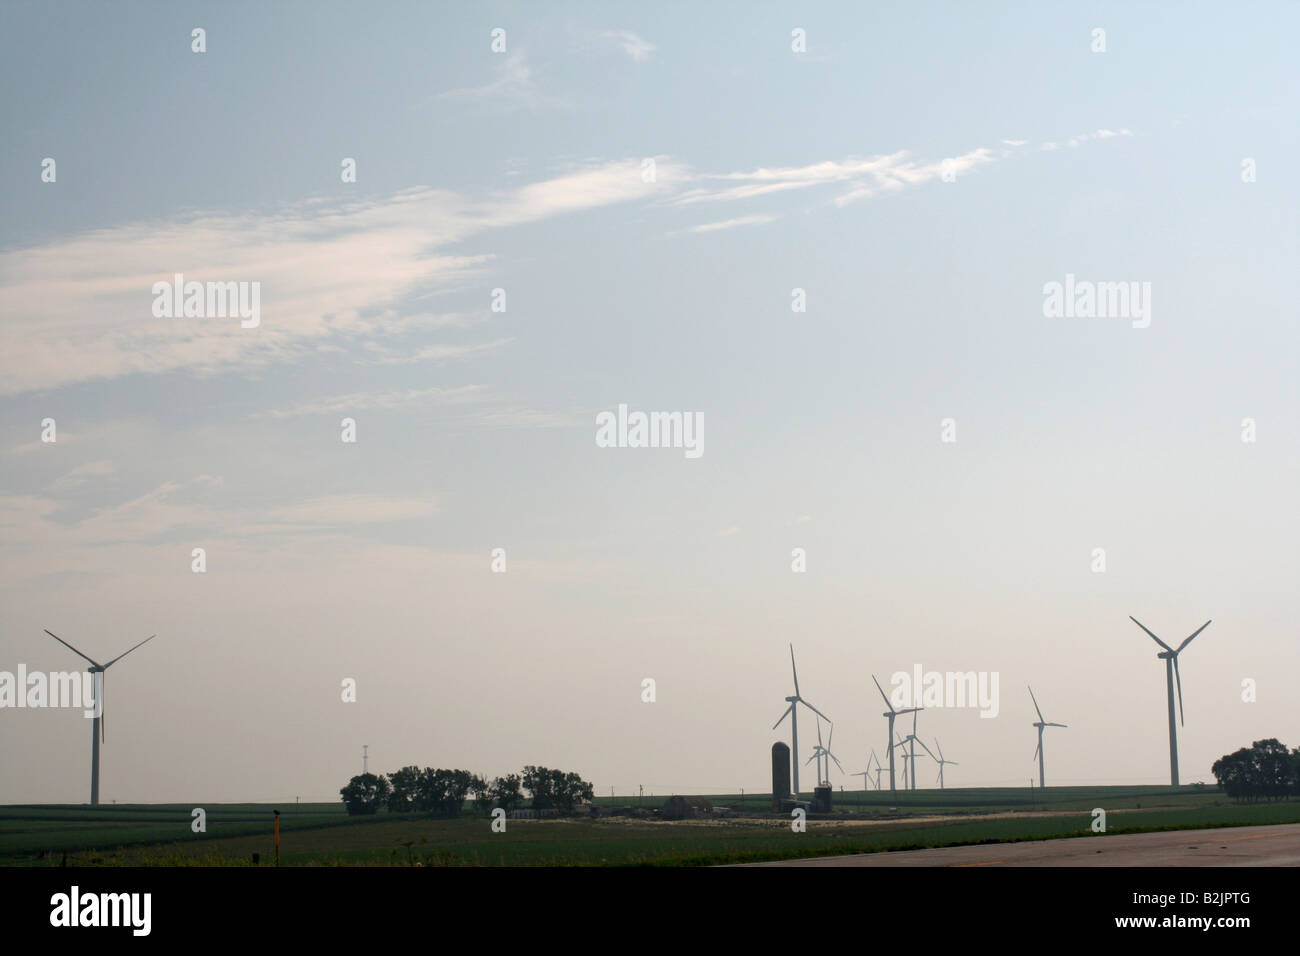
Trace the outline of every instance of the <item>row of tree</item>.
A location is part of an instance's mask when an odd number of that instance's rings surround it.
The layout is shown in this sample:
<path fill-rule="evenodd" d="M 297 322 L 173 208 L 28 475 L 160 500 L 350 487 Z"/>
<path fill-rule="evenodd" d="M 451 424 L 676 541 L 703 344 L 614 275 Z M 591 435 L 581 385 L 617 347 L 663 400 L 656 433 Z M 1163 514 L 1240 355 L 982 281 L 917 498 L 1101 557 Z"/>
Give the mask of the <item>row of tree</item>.
<path fill-rule="evenodd" d="M 1235 752 L 1224 756 L 1214 763 L 1211 769 L 1221 789 L 1231 798 L 1255 802 L 1262 799 L 1276 800 L 1300 795 L 1300 748 L 1291 750 L 1274 738 L 1254 742 L 1251 748 L 1242 748 Z"/>
<path fill-rule="evenodd" d="M 350 815 L 375 814 L 382 806 L 392 813 L 425 813 L 438 816 L 458 816 L 471 797 L 476 809 L 487 814 L 494 808 L 510 810 L 522 807 L 526 793 L 533 809 L 553 809 L 567 811 L 592 800 L 594 793 L 592 784 L 583 780 L 579 774 L 530 765 L 520 774 L 510 774 L 489 781 L 468 771 L 416 767 L 412 765 L 386 775 L 366 773 L 355 776 L 339 792 Z"/>

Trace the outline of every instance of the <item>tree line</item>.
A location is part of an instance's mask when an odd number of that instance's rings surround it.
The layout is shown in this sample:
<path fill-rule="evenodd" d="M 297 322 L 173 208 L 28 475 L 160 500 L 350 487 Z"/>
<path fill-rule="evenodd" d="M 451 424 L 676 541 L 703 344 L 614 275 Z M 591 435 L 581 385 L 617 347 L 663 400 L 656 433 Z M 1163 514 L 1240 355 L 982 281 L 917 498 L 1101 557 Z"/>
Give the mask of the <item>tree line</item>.
<path fill-rule="evenodd" d="M 375 814 L 382 807 L 391 813 L 419 813 L 449 817 L 458 816 L 471 798 L 476 810 L 486 814 L 497 807 L 508 811 L 521 808 L 527 797 L 532 809 L 570 810 L 593 799 L 593 785 L 576 773 L 529 765 L 521 772 L 489 780 L 467 771 L 417 767 L 413 765 L 385 775 L 365 773 L 353 777 L 339 792 L 349 815 Z"/>
<path fill-rule="evenodd" d="M 1254 802 L 1264 799 L 1275 800 L 1300 795 L 1300 748 L 1290 750 L 1275 738 L 1253 742 L 1252 748 L 1244 748 L 1220 758 L 1211 768 L 1220 788 L 1231 798 Z"/>

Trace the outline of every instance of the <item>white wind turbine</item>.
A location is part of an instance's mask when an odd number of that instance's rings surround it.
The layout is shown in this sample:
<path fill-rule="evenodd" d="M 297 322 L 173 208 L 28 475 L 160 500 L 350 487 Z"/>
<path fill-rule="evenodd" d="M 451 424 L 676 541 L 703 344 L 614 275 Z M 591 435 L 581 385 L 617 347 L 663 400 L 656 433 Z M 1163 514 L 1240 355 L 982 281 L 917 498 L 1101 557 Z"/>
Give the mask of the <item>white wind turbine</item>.
<path fill-rule="evenodd" d="M 105 740 L 104 703 L 104 672 L 115 663 L 157 635 L 152 635 L 105 664 L 100 664 L 87 656 L 65 641 L 46 629 L 45 632 L 91 664 L 90 673 L 94 675 L 95 687 L 95 713 L 92 724 L 91 806 L 99 804 L 99 753 L 101 740 Z"/>
<path fill-rule="evenodd" d="M 904 790 L 915 790 L 915 776 L 914 755 L 909 760 L 909 755 L 905 749 L 902 759 Z M 919 741 L 919 739 L 911 736 L 905 738 L 900 735 L 895 747 L 905 748 L 913 744 L 913 741 Z M 912 766 L 909 775 L 909 762 Z M 926 746 L 921 741 L 923 749 Z"/>
<path fill-rule="evenodd" d="M 1157 655 L 1159 659 L 1163 659 L 1166 664 L 1171 781 L 1171 786 L 1178 786 L 1179 780 L 1176 728 L 1174 717 L 1174 706 L 1175 680 L 1177 684 L 1179 723 L 1183 723 L 1183 713 L 1181 689 L 1181 680 L 1178 665 L 1178 654 L 1212 622 L 1208 621 L 1182 642 L 1176 650 L 1172 648 L 1130 615 L 1131 619 L 1165 650 Z"/>
<path fill-rule="evenodd" d="M 916 708 L 912 710 L 914 721 L 912 732 L 901 741 L 908 745 L 910 753 L 905 754 L 905 758 L 911 762 L 911 780 L 910 789 L 916 790 L 915 746 L 918 742 L 929 753 L 928 748 L 916 734 L 916 728 L 917 712 L 922 708 Z"/>
<path fill-rule="evenodd" d="M 818 743 L 814 749 L 813 755 L 806 764 L 817 758 L 817 772 L 820 786 L 829 786 L 829 762 L 833 760 L 843 773 L 842 766 L 831 750 L 831 745 L 833 741 L 833 724 L 831 722 L 830 735 L 825 746 L 822 745 L 820 725 L 820 719 L 817 723 L 818 735 Z M 825 769 L 823 771 L 823 760 Z"/>
<path fill-rule="evenodd" d="M 794 795 L 797 800 L 799 793 L 797 734 L 797 705 L 802 704 L 824 719 L 830 722 L 828 718 L 800 696 L 792 644 L 790 648 L 795 694 L 785 698 L 790 705 L 773 727 L 774 731 L 783 721 L 787 715 L 791 717 L 792 725 L 792 748 L 791 753 L 793 774 L 792 779 Z"/>
<path fill-rule="evenodd" d="M 889 771 L 891 792 L 895 792 L 895 763 L 893 741 L 895 735 L 894 722 L 897 716 L 918 711 L 923 708 L 912 708 L 901 710 L 895 710 L 888 697 L 884 692 L 876 678 L 872 675 L 873 680 L 890 710 L 882 715 L 888 720 L 887 752 L 890 758 Z"/>
<path fill-rule="evenodd" d="M 1043 743 L 1043 734 L 1045 727 L 1051 726 L 1066 728 L 1065 724 L 1046 722 L 1038 705 L 1030 687 L 1031 698 L 1040 719 L 1032 725 L 1038 729 L 1038 745 L 1034 754 L 1039 760 L 1040 778 L 1040 789 L 1045 788 L 1045 777 Z"/>
<path fill-rule="evenodd" d="M 868 789 L 868 784 L 870 776 L 873 771 L 872 766 L 873 760 L 876 766 L 874 771 L 876 775 L 875 787 L 876 791 L 880 789 L 880 775 L 883 769 L 873 749 L 871 752 L 864 771 L 854 773 L 851 775 L 864 776 L 864 791 Z"/>
<path fill-rule="evenodd" d="M 937 759 L 939 764 L 939 773 L 938 780 L 942 791 L 944 788 L 944 764 L 959 765 L 956 761 L 948 761 L 944 758 L 940 743 L 936 737 L 936 747 L 939 751 L 939 755 Z"/>

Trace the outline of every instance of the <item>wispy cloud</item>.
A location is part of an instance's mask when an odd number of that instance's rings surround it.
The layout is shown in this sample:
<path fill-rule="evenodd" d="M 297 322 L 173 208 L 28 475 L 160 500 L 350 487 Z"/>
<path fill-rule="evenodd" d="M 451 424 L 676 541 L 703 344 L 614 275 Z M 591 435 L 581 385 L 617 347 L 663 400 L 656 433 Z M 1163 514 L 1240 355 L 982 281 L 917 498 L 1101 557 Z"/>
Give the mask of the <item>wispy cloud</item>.
<path fill-rule="evenodd" d="M 686 231 L 692 233 L 704 233 L 751 225 L 758 225 L 773 222 L 779 217 L 775 215 L 765 214 L 758 214 L 707 223 L 689 227 Z"/>
<path fill-rule="evenodd" d="M 657 49 L 655 45 L 647 41 L 630 31 L 620 30 L 612 30 L 599 33 L 600 39 L 607 41 L 615 46 L 628 56 L 635 62 L 640 63 L 648 61 L 653 53 Z"/>
<path fill-rule="evenodd" d="M 506 110 L 525 109 L 571 109 L 573 104 L 566 98 L 543 93 L 537 82 L 532 68 L 523 50 L 495 55 L 492 78 L 482 85 L 448 90 L 439 94 L 438 98 L 446 101 L 466 103 L 478 106 L 492 106 Z"/>
<path fill-rule="evenodd" d="M 424 389 L 390 390 L 379 392 L 357 392 L 308 400 L 285 407 L 254 414 L 254 418 L 285 418 L 309 415 L 339 414 L 351 411 L 375 409 L 395 409 L 414 405 L 436 403 L 452 404 L 483 400 L 488 393 L 485 385 L 469 385 L 450 389 L 435 387 Z"/>
<path fill-rule="evenodd" d="M 478 200 L 423 186 L 378 199 L 343 203 L 308 200 L 272 213 L 205 215 L 167 221 L 130 223 L 0 254 L 0 311 L 7 317 L 0 329 L 0 395 L 56 388 L 81 382 L 184 370 L 203 375 L 299 360 L 326 346 L 349 352 L 412 330 L 464 323 L 464 316 L 404 315 L 402 306 L 480 275 L 492 253 L 451 254 L 444 247 L 486 232 L 667 192 L 683 172 L 663 157 L 656 182 L 644 181 L 640 159 L 587 164 L 519 189 Z M 261 325 L 242 329 L 238 320 L 157 318 L 152 313 L 154 282 L 171 282 L 177 272 L 188 281 L 244 281 L 261 283 Z M 463 347 L 424 342 L 421 360 L 472 354 L 498 347 L 501 340 Z"/>
<path fill-rule="evenodd" d="M 78 465 L 53 481 L 53 487 L 63 490 L 77 487 L 93 479 L 106 477 L 115 473 L 114 463 L 110 460 L 99 460 Z"/>

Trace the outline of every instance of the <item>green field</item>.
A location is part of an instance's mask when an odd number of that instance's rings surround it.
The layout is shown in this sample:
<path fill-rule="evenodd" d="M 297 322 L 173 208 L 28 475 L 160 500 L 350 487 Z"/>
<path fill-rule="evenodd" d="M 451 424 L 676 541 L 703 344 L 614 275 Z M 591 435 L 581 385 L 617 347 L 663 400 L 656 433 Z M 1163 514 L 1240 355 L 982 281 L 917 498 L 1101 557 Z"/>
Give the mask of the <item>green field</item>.
<path fill-rule="evenodd" d="M 809 819 L 806 833 L 794 834 L 787 819 L 771 815 L 764 795 L 691 797 L 693 802 L 731 809 L 727 816 L 708 814 L 675 823 L 633 816 L 508 821 L 506 834 L 491 833 L 489 820 L 470 811 L 454 820 L 382 813 L 372 818 L 348 818 L 340 804 L 232 804 L 207 806 L 207 833 L 197 834 L 190 830 L 192 805 L 52 806 L 0 806 L 0 864 L 9 866 L 110 865 L 251 865 L 255 852 L 263 865 L 273 864 L 272 809 L 281 809 L 281 864 L 288 865 L 699 865 L 951 845 L 1077 836 L 1104 840 L 1089 830 L 1094 806 L 1106 809 L 1108 834 L 1153 830 L 1300 822 L 1300 801 L 1235 805 L 1213 789 L 1197 787 L 1056 787 L 1031 795 L 1027 789 L 978 789 L 889 793 L 836 792 L 834 814 Z M 601 798 L 597 805 L 637 806 L 636 798 Z M 645 809 L 663 804 L 646 798 Z"/>

